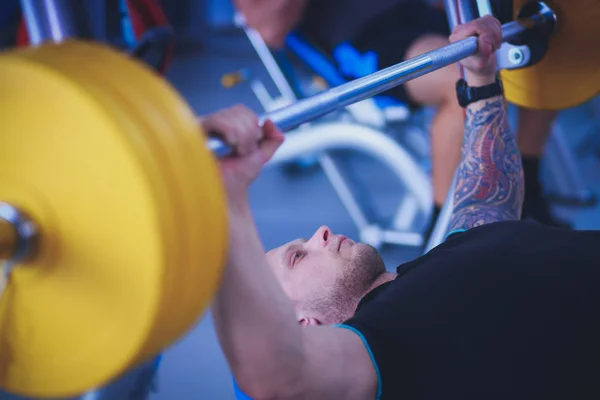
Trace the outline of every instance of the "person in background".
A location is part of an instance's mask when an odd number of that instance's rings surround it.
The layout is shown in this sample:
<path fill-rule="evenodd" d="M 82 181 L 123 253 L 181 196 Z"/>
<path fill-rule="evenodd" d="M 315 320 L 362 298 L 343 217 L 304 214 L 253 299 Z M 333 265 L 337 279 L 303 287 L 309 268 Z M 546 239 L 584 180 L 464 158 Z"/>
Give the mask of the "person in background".
<path fill-rule="evenodd" d="M 333 58 L 336 50 L 340 44 L 351 45 L 359 54 L 374 53 L 377 58 L 377 68 L 382 69 L 448 44 L 449 27 L 442 1 L 406 0 L 372 0 L 368 2 L 357 0 L 234 0 L 234 5 L 244 17 L 248 25 L 256 30 L 273 50 L 283 47 L 288 34 L 296 29 Z M 459 161 L 464 125 L 464 114 L 456 99 L 454 86 L 460 77 L 458 65 L 451 65 L 392 89 L 386 93 L 407 104 L 413 109 L 424 106 L 433 107 L 436 111 L 430 128 L 432 163 L 432 180 L 434 196 L 434 215 L 424 235 L 429 236 L 449 190 Z M 530 218 L 547 225 L 566 228 L 571 226 L 553 216 L 544 197 L 539 177 L 539 165 L 551 127 L 558 112 L 520 109 L 516 130 L 524 168 L 526 186 L 522 214 L 524 219 Z M 499 13 L 512 19 L 512 1 L 494 2 Z"/>

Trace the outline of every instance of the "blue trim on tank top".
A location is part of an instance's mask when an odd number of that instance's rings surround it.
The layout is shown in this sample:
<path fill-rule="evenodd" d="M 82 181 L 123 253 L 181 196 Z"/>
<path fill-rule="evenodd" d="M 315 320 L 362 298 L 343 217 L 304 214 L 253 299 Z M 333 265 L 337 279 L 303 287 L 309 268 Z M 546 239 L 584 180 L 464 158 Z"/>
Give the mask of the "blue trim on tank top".
<path fill-rule="evenodd" d="M 444 241 L 446 240 L 452 235 L 459 233 L 465 232 L 468 230 L 466 229 L 456 229 L 454 230 L 453 230 L 447 234 L 445 239 Z"/>
<path fill-rule="evenodd" d="M 376 400 L 380 400 L 382 393 L 382 381 L 380 371 L 378 365 L 370 347 L 366 339 L 360 331 L 353 327 L 348 325 L 342 324 L 334 325 L 334 327 L 340 328 L 347 329 L 357 334 L 362 341 L 367 350 L 375 370 L 377 377 L 377 393 Z"/>
<path fill-rule="evenodd" d="M 237 384 L 237 382 L 233 378 L 234 394 L 236 399 L 239 400 L 252 400 L 252 398 L 247 395 L 241 390 Z"/>

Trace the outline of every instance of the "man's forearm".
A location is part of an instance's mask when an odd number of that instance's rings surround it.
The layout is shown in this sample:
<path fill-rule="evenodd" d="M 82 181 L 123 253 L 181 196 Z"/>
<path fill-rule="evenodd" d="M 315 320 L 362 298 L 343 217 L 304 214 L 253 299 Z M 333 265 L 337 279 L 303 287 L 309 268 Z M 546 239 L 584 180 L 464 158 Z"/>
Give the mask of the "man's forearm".
<path fill-rule="evenodd" d="M 294 378 L 290 367 L 298 367 L 302 360 L 303 348 L 301 327 L 297 324 L 294 310 L 291 302 L 269 269 L 262 245 L 249 209 L 244 207 L 230 214 L 230 229 L 229 258 L 220 289 L 216 297 L 213 310 L 216 329 L 221 345 L 238 382 L 243 389 L 253 393 L 272 394 L 272 389 L 289 386 Z"/>
<path fill-rule="evenodd" d="M 457 172 L 457 183 L 454 195 L 454 208 L 449 230 L 466 229 L 492 222 L 519 219 L 524 195 L 524 183 L 521 160 L 515 136 L 509 124 L 505 101 L 502 96 L 499 96 L 471 104 L 467 109 L 465 133 L 461 159 Z M 470 86 L 477 86 L 489 83 L 473 78 L 466 78 Z"/>

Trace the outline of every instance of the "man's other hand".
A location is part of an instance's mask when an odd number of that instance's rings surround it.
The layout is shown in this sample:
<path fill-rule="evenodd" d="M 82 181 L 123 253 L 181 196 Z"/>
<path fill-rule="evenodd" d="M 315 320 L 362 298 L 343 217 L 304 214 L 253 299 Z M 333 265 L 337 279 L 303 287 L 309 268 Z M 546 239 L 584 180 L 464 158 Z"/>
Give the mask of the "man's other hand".
<path fill-rule="evenodd" d="M 478 36 L 478 49 L 476 54 L 470 57 L 464 59 L 460 62 L 466 70 L 467 80 L 484 81 L 494 80 L 497 68 L 497 64 L 495 55 L 495 51 L 499 49 L 502 43 L 502 30 L 500 22 L 496 18 L 489 16 L 484 17 L 471 21 L 465 24 L 457 25 L 449 38 L 450 42 L 455 42 L 471 36 Z"/>
<path fill-rule="evenodd" d="M 245 207 L 247 203 L 247 193 L 250 185 L 258 175 L 265 163 L 269 161 L 284 139 L 283 133 L 270 121 L 266 121 L 261 129 L 258 119 L 255 113 L 243 105 L 236 105 L 205 117 L 200 121 L 205 131 L 218 133 L 224 141 L 233 147 L 234 151 L 233 155 L 220 160 L 221 173 L 226 187 L 230 207 Z"/>

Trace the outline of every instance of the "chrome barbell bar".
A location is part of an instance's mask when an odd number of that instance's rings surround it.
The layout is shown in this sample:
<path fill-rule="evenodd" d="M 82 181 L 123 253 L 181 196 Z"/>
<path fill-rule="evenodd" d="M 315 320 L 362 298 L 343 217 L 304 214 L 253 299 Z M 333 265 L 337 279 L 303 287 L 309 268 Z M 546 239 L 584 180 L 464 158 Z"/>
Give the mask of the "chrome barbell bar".
<path fill-rule="evenodd" d="M 261 125 L 265 120 L 270 120 L 283 132 L 289 131 L 307 122 L 311 121 L 349 105 L 373 96 L 421 76 L 437 70 L 475 54 L 477 50 L 477 37 L 470 37 L 448 45 L 347 83 L 327 90 L 316 95 L 277 110 L 265 114 L 260 117 Z M 552 9 L 544 2 L 536 1 L 527 4 L 530 15 L 502 25 L 502 42 L 508 41 L 515 38 L 527 30 L 543 27 L 549 34 L 553 32 L 556 22 L 556 16 Z M 208 146 L 219 158 L 231 155 L 233 149 L 225 143 L 214 133 L 209 133 Z"/>

